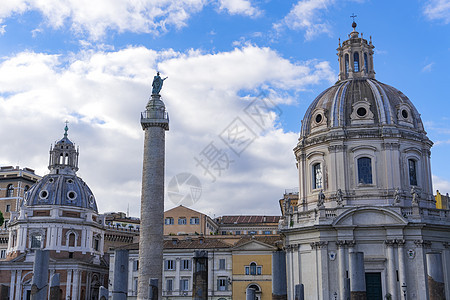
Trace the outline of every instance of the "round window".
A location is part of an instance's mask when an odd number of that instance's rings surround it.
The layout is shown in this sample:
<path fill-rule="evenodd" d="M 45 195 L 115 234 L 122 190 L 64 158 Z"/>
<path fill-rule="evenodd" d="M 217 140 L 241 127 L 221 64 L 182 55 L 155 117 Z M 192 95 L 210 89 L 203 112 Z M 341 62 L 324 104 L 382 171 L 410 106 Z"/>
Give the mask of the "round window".
<path fill-rule="evenodd" d="M 54 181 L 53 177 L 52 179 L 51 177 L 48 181 L 49 183 L 53 183 Z"/>
<path fill-rule="evenodd" d="M 315 122 L 318 123 L 320 123 L 321 122 L 323 118 L 321 114 L 317 114 L 315 118 Z"/>
<path fill-rule="evenodd" d="M 49 195 L 47 190 L 41 190 L 39 194 L 39 197 L 42 199 L 46 199 L 48 198 L 48 194 Z"/>
<path fill-rule="evenodd" d="M 89 203 L 92 205 L 94 202 L 94 197 L 95 196 L 91 195 L 89 197 Z"/>
<path fill-rule="evenodd" d="M 76 199 L 77 195 L 75 191 L 69 191 L 67 194 L 67 196 L 69 200 L 73 200 Z"/>
<path fill-rule="evenodd" d="M 408 117 L 408 111 L 405 109 L 403 109 L 401 113 L 403 118 L 407 119 Z"/>
<path fill-rule="evenodd" d="M 73 180 L 72 179 L 68 179 L 67 182 L 67 183 L 72 184 L 73 182 Z"/>
<path fill-rule="evenodd" d="M 357 109 L 357 115 L 361 117 L 364 117 L 367 113 L 367 112 L 366 108 L 362 107 L 361 107 Z"/>

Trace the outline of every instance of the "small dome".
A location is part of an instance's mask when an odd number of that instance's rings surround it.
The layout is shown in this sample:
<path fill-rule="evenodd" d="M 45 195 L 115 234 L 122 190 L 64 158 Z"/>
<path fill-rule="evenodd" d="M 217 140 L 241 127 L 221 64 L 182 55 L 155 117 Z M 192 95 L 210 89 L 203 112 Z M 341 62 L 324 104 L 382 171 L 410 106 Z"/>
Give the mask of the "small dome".
<path fill-rule="evenodd" d="M 94 195 L 85 182 L 80 178 L 75 175 L 48 174 L 29 189 L 25 196 L 25 205 L 28 206 L 51 205 L 56 205 L 71 206 L 90 209 L 97 212 L 97 207 Z"/>
<path fill-rule="evenodd" d="M 388 85 L 371 78 L 356 78 L 339 81 L 333 86 L 322 92 L 311 104 L 306 113 L 302 122 L 301 136 L 305 137 L 311 133 L 325 129 L 330 129 L 334 127 L 348 127 L 357 126 L 361 127 L 391 125 L 397 125 L 407 127 L 425 133 L 419 113 L 409 99 L 400 91 Z"/>

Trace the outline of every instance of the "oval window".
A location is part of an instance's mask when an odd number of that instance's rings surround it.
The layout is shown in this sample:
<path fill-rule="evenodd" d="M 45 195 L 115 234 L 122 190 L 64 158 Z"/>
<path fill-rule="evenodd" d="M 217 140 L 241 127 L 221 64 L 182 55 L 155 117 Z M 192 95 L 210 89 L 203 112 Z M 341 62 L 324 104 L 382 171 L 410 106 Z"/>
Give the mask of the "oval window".
<path fill-rule="evenodd" d="M 367 113 L 367 112 L 366 108 L 362 107 L 361 107 L 357 109 L 357 115 L 361 117 L 365 116 Z"/>
<path fill-rule="evenodd" d="M 402 112 L 402 117 L 406 119 L 408 118 L 408 111 L 405 109 L 403 109 Z"/>
<path fill-rule="evenodd" d="M 317 114 L 315 118 L 315 122 L 318 123 L 320 123 L 322 120 L 323 119 L 321 114 Z"/>
<path fill-rule="evenodd" d="M 73 200 L 76 199 L 77 195 L 75 191 L 69 191 L 67 194 L 67 196 L 69 200 Z"/>
<path fill-rule="evenodd" d="M 47 199 L 48 197 L 48 191 L 46 190 L 41 190 L 39 194 L 39 197 L 42 199 Z"/>

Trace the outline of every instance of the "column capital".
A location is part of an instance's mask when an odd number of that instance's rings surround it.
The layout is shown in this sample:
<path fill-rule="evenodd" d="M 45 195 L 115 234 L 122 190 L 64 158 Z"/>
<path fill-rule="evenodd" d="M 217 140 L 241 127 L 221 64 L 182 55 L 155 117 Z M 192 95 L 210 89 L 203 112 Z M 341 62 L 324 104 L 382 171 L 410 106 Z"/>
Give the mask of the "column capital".
<path fill-rule="evenodd" d="M 396 240 L 395 239 L 391 239 L 389 240 L 385 240 L 385 242 L 386 246 L 391 247 L 392 247 L 396 244 Z"/>
<path fill-rule="evenodd" d="M 317 241 L 319 242 L 314 242 L 310 243 L 311 248 L 314 249 L 318 249 L 327 248 L 328 242 L 326 241 Z"/>
<path fill-rule="evenodd" d="M 396 241 L 399 247 L 403 247 L 405 245 L 406 241 L 405 239 L 396 239 Z"/>
<path fill-rule="evenodd" d="M 345 242 L 348 247 L 351 248 L 352 248 L 356 245 L 356 241 L 354 240 L 346 240 Z"/>
<path fill-rule="evenodd" d="M 423 248 L 427 247 L 431 247 L 431 241 L 425 240 L 415 240 L 414 243 L 416 246 L 417 247 L 423 247 Z"/>
<path fill-rule="evenodd" d="M 336 244 L 337 248 L 344 248 L 346 244 L 346 241 L 344 240 L 338 240 L 337 242 L 336 240 Z"/>

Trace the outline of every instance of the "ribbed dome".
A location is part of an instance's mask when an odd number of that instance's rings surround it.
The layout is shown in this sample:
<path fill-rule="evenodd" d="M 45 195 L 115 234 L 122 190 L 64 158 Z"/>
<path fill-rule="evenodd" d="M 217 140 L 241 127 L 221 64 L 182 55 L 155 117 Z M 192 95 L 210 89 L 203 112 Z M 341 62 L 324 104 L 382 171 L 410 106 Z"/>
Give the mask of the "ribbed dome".
<path fill-rule="evenodd" d="M 97 212 L 97 207 L 94 195 L 85 182 L 80 178 L 75 175 L 48 174 L 29 189 L 25 196 L 25 206 L 50 205 L 57 205 L 72 206 L 90 209 Z"/>
<path fill-rule="evenodd" d="M 306 136 L 313 132 L 328 129 L 335 127 L 398 125 L 413 128 L 420 132 L 424 132 L 424 130 L 420 115 L 409 99 L 400 91 L 388 85 L 382 83 L 374 79 L 365 77 L 367 78 L 356 78 L 339 81 L 333 86 L 327 89 L 323 92 L 312 102 L 305 115 L 302 123 L 301 136 Z"/>

